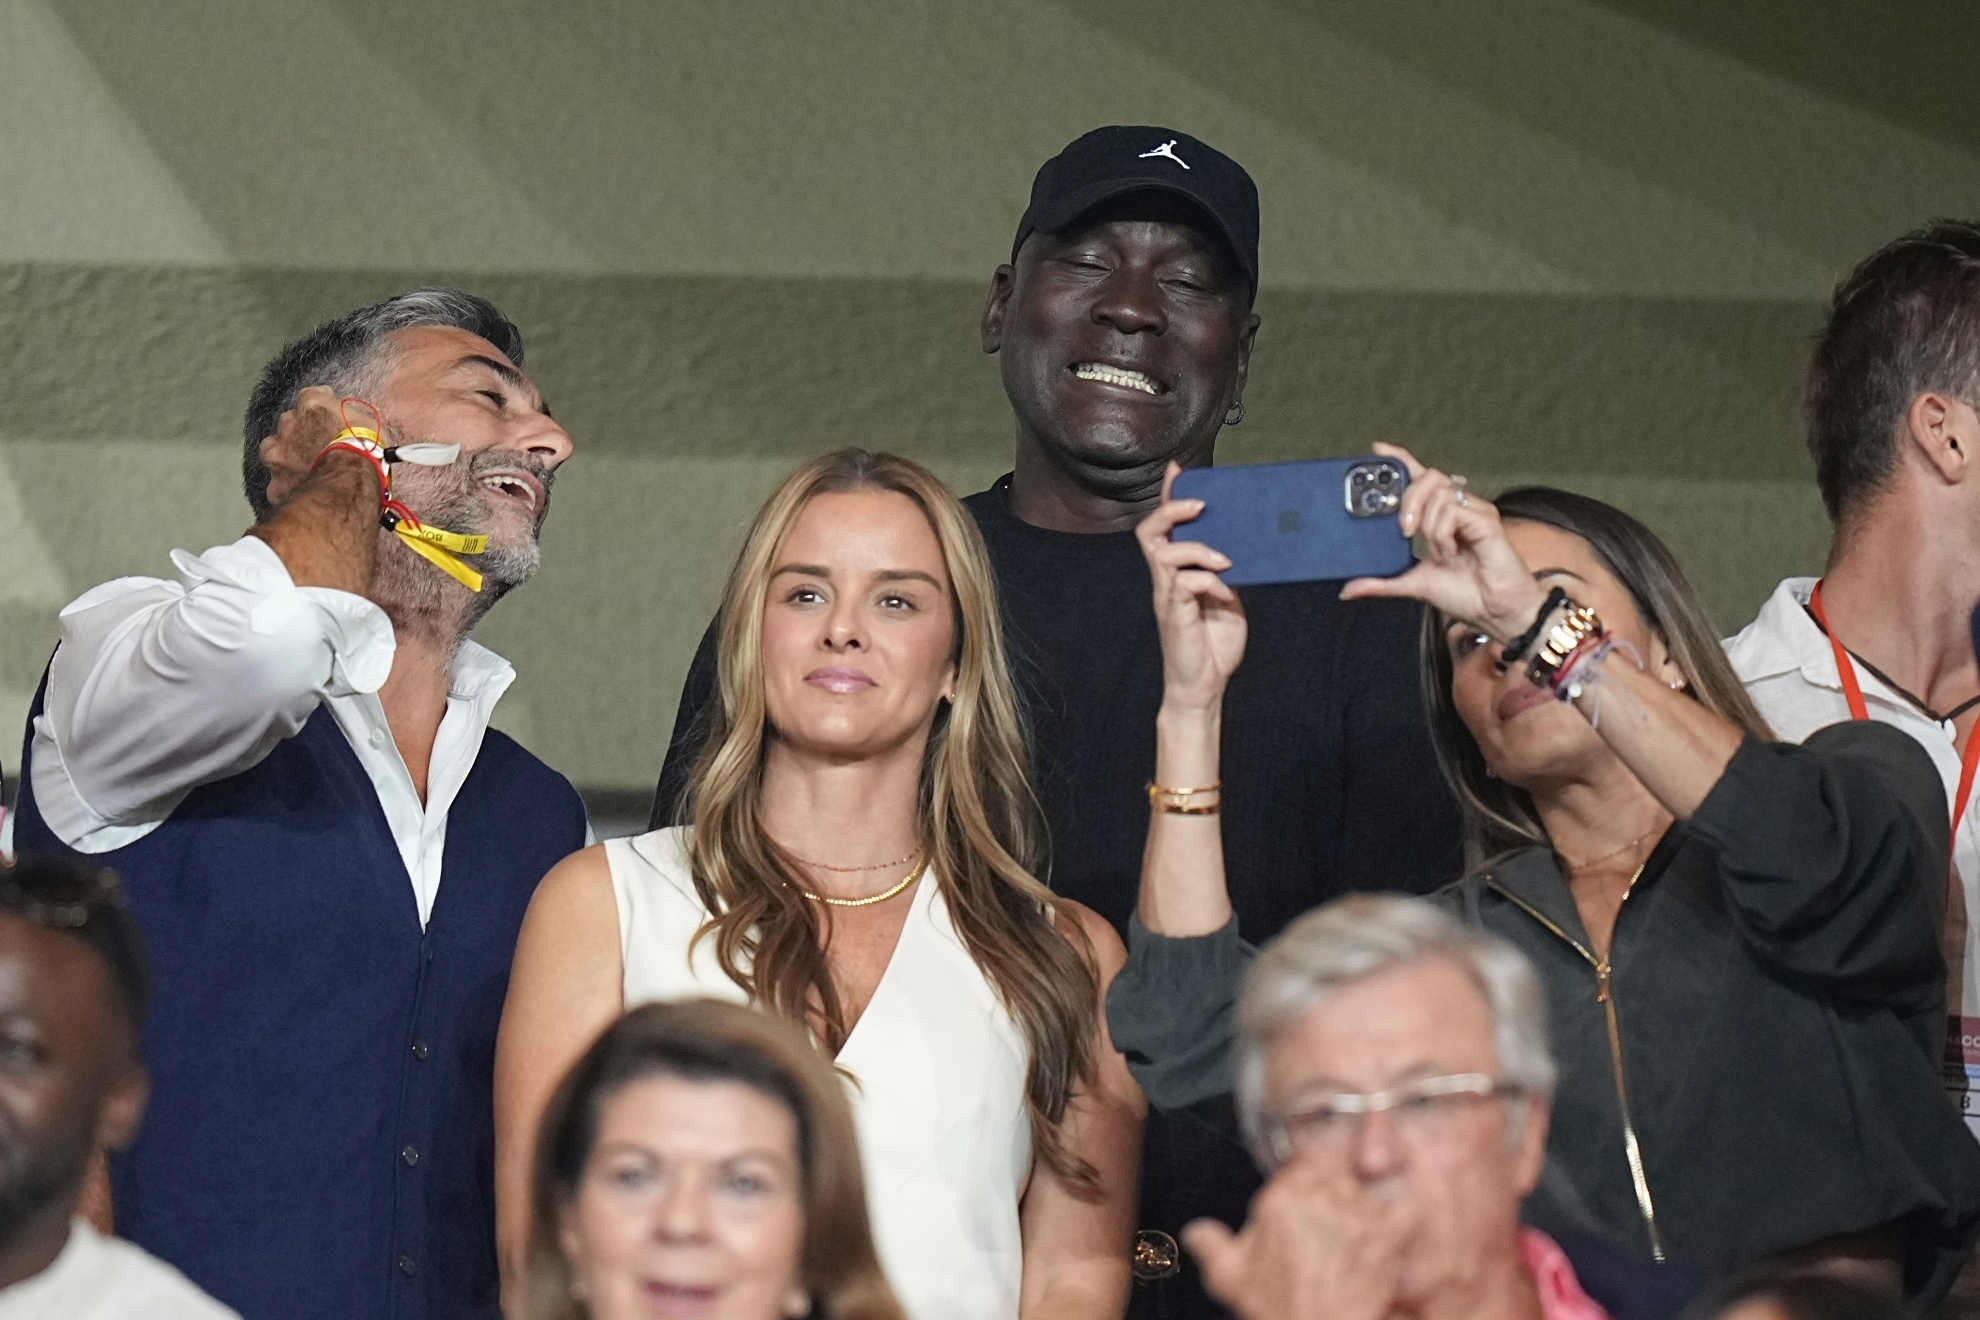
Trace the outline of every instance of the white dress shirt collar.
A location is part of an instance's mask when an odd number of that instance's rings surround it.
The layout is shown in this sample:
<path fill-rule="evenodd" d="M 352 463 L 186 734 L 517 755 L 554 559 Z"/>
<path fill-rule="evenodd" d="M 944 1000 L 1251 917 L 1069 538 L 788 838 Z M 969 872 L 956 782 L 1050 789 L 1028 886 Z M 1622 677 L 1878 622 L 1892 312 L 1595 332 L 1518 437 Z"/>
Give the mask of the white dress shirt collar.
<path fill-rule="evenodd" d="M 270 546 L 251 536 L 197 555 L 174 551 L 178 580 L 125 578 L 98 586 L 61 611 L 62 641 L 49 672 L 44 709 L 34 728 L 33 789 L 43 821 L 66 845 L 96 855 L 130 845 L 162 825 L 191 791 L 251 768 L 284 739 L 296 737 L 319 707 L 328 709 L 371 783 L 411 883 L 418 921 L 427 923 L 439 890 L 449 813 L 478 756 L 496 704 L 516 677 L 508 662 L 473 641 L 463 641 L 451 661 L 448 700 L 429 759 L 424 802 L 399 752 L 376 694 L 392 670 L 397 642 L 385 611 L 364 597 L 323 587 L 298 587 Z"/>

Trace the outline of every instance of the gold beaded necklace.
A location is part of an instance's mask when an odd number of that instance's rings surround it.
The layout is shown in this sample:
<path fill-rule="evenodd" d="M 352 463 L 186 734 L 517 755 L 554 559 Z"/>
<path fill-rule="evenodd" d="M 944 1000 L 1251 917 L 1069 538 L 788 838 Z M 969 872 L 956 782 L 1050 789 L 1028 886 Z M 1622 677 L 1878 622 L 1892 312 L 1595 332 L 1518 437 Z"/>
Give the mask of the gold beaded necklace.
<path fill-rule="evenodd" d="M 862 907 L 881 903 L 900 894 L 925 873 L 929 865 L 929 860 L 923 860 L 919 865 L 911 869 L 903 879 L 887 890 L 878 894 L 856 899 L 850 899 L 818 894 L 799 887 L 798 892 L 809 900 L 839 907 Z"/>

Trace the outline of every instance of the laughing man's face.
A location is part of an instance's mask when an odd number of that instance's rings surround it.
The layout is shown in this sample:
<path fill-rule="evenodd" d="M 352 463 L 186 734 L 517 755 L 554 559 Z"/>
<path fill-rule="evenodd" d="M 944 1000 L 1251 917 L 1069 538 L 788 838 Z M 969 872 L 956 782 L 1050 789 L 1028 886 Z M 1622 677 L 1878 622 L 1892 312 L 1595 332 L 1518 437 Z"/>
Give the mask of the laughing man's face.
<path fill-rule="evenodd" d="M 1163 466 L 1170 460 L 1206 462 L 1226 410 L 1241 392 L 1256 320 L 1250 313 L 1247 280 L 1221 245 L 1188 213 L 1172 207 L 1167 218 L 1129 218 L 1103 210 L 1063 233 L 1030 235 L 1012 267 L 1000 269 L 984 323 L 985 348 L 1000 353 L 1003 383 L 1019 419 L 1059 460 L 1075 467 L 1121 473 Z"/>

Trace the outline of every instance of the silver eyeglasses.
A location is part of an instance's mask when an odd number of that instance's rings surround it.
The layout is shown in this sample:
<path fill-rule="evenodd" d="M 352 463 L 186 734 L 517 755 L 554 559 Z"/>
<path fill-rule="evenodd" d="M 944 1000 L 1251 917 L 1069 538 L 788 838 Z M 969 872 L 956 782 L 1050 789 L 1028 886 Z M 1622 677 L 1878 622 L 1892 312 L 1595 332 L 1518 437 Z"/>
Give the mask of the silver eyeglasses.
<path fill-rule="evenodd" d="M 1427 1144 L 1447 1135 L 1456 1117 L 1477 1101 L 1519 1094 L 1519 1089 L 1483 1073 L 1462 1073 L 1423 1079 L 1369 1094 L 1333 1093 L 1303 1099 L 1271 1119 L 1265 1134 L 1269 1148 L 1280 1164 L 1300 1153 L 1336 1155 L 1352 1146 L 1369 1114 L 1387 1112 L 1399 1138 L 1412 1144 Z"/>

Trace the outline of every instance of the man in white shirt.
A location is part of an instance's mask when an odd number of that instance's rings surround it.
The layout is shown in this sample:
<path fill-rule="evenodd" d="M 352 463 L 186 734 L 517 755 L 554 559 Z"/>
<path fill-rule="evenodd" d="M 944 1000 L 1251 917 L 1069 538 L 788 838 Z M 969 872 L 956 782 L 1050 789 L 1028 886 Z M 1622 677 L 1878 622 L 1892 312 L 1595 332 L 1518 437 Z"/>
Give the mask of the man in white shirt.
<path fill-rule="evenodd" d="M 455 290 L 419 290 L 340 317 L 286 348 L 269 364 L 247 407 L 243 472 L 257 523 L 242 540 L 196 555 L 174 552 L 177 580 L 129 578 L 98 586 L 62 611 L 60 643 L 30 714 L 32 737 L 13 824 L 19 848 L 87 855 L 118 870 L 158 974 L 158 998 L 143 1040 L 155 1092 L 144 1132 L 110 1166 L 119 1229 L 252 1320 L 493 1320 L 498 1311 L 492 1216 L 492 1051 L 516 935 L 537 880 L 587 838 L 582 804 L 568 782 L 488 724 L 514 670 L 466 635 L 496 600 L 532 575 L 554 475 L 573 445 L 522 368 L 522 335 L 487 301 Z"/>
<path fill-rule="evenodd" d="M 1974 623 L 1980 596 L 1980 225 L 1944 221 L 1899 239 L 1865 260 L 1838 287 L 1809 369 L 1805 395 L 1809 445 L 1836 536 L 1823 578 L 1783 581 L 1751 625 L 1727 643 L 1730 659 L 1777 736 L 1798 742 L 1820 727 L 1854 718 L 1876 719 L 1905 729 L 1927 749 L 1940 771 L 1955 819 L 1946 911 L 1949 1016 L 1947 1080 L 1980 1135 L 1980 805 L 1970 785 L 1980 752 L 1980 670 L 1976 669 Z"/>
<path fill-rule="evenodd" d="M 0 867 L 0 1320 L 230 1320 L 236 1314 L 212 1300 L 173 1269 L 129 1243 L 105 1237 L 77 1214 L 87 1170 L 97 1151 L 123 1147 L 133 1137 L 145 1108 L 147 1083 L 137 1047 L 148 991 L 138 936 L 111 873 L 62 861 L 29 859 L 16 868 Z"/>

